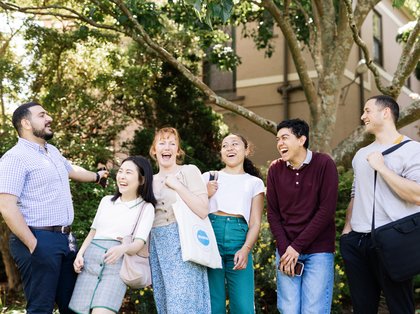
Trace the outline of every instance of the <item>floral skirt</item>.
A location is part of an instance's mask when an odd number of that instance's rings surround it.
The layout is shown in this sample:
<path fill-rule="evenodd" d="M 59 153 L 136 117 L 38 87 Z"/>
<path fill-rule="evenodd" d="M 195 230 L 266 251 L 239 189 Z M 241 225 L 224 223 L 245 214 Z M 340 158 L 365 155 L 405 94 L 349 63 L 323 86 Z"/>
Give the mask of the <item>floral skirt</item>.
<path fill-rule="evenodd" d="M 150 260 L 152 275 L 152 280 L 155 302 L 159 314 L 184 314 L 188 313 L 205 314 L 211 313 L 210 298 L 209 288 L 206 267 L 190 262 L 184 262 L 182 259 L 180 242 L 177 223 L 174 223 L 166 226 L 156 227 L 152 228 L 151 235 Z"/>

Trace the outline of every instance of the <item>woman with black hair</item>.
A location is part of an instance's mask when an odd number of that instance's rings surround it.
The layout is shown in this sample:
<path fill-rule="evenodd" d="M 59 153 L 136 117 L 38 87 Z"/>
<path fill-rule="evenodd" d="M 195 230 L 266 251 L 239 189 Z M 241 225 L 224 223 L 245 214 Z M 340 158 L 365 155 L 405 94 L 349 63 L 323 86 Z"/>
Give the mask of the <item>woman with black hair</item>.
<path fill-rule="evenodd" d="M 249 144 L 243 136 L 235 134 L 230 134 L 223 139 L 221 149 L 221 158 L 226 167 L 215 173 L 207 172 L 202 175 L 207 184 L 209 199 L 209 217 L 213 227 L 222 259 L 223 269 L 214 269 L 208 268 L 208 276 L 211 299 L 211 309 L 213 314 L 226 313 L 226 289 L 228 292 L 230 313 L 250 314 L 255 312 L 254 305 L 254 273 L 252 257 L 252 248 L 258 239 L 264 202 L 264 185 L 259 171 L 247 157 L 250 152 Z"/>
<path fill-rule="evenodd" d="M 119 276 L 122 263 L 122 258 L 125 253 L 132 255 L 140 251 L 146 244 L 154 219 L 154 207 L 156 200 L 153 191 L 153 172 L 150 162 L 142 156 L 133 156 L 125 159 L 122 163 L 116 175 L 117 189 L 115 195 L 105 196 L 100 203 L 89 233 L 82 245 L 74 261 L 74 270 L 79 273 L 70 303 L 69 308 L 77 313 L 91 313 L 96 314 L 117 313 L 121 306 L 126 290 L 126 286 Z M 121 243 L 121 240 L 133 231 L 139 211 L 143 208 L 134 242 L 127 245 Z"/>

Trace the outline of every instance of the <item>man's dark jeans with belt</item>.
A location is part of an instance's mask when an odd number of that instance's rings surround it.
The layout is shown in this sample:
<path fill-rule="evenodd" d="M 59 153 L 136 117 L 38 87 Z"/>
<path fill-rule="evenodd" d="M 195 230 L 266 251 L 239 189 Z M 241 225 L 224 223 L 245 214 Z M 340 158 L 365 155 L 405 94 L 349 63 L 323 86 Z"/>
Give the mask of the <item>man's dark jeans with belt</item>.
<path fill-rule="evenodd" d="M 355 314 L 376 314 L 378 311 L 379 298 L 382 290 L 384 294 L 390 314 L 411 314 L 415 312 L 412 279 L 402 282 L 396 282 L 390 279 L 383 268 L 381 264 L 375 249 L 373 248 L 370 233 L 360 233 L 352 231 L 348 234 L 342 235 L 340 239 L 340 249 L 344 262 L 350 288 L 353 308 Z"/>
<path fill-rule="evenodd" d="M 73 269 L 73 261 L 77 252 L 70 251 L 68 241 L 68 230 L 50 229 L 46 230 L 31 228 L 32 231 L 37 239 L 37 245 L 32 255 L 28 249 L 15 235 L 11 235 L 9 243 L 11 254 L 17 265 L 22 279 L 25 294 L 27 301 L 27 313 L 30 314 L 40 313 L 44 314 L 53 312 L 55 302 L 58 306 L 61 314 L 70 313 L 75 313 L 68 309 L 68 304 L 70 300 L 77 275 Z"/>

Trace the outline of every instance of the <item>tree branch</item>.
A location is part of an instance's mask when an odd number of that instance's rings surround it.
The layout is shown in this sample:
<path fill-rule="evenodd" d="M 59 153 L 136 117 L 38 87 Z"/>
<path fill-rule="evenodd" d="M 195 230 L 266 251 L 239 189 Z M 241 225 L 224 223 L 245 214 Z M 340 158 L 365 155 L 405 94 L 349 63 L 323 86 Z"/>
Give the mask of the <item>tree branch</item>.
<path fill-rule="evenodd" d="M 173 66 L 179 71 L 192 83 L 206 95 L 209 97 L 210 101 L 218 106 L 230 111 L 234 112 L 240 115 L 263 128 L 271 133 L 276 134 L 276 126 L 275 122 L 261 117 L 249 110 L 241 106 L 227 100 L 219 96 L 198 78 L 193 75 L 187 68 L 162 47 L 157 44 L 153 41 L 134 17 L 123 1 L 110 1 L 115 4 L 128 18 L 134 28 L 132 31 L 127 25 L 124 29 L 103 23 L 98 23 L 90 19 L 73 9 L 64 6 L 50 5 L 35 7 L 20 7 L 16 5 L 8 3 L 0 2 L 0 7 L 6 10 L 22 12 L 28 14 L 57 16 L 69 19 L 82 21 L 97 28 L 110 30 L 128 35 L 134 40 L 140 44 L 151 54 L 167 62 Z M 54 12 L 54 10 L 60 10 L 72 14 L 67 14 L 60 12 Z"/>
<path fill-rule="evenodd" d="M 243 107 L 225 99 L 219 96 L 181 63 L 172 55 L 162 47 L 153 41 L 140 24 L 133 16 L 130 11 L 122 0 L 112 0 L 128 18 L 134 26 L 135 30 L 139 33 L 136 39 L 141 41 L 142 44 L 146 44 L 151 49 L 162 59 L 166 61 L 183 74 L 186 78 L 206 95 L 210 100 L 210 101 L 218 106 L 238 114 L 263 128 L 273 134 L 276 134 L 276 123 L 270 120 L 262 118 L 251 111 Z"/>
<path fill-rule="evenodd" d="M 360 29 L 365 20 L 367 16 L 372 10 L 376 4 L 377 4 L 382 1 L 380 0 L 358 0 L 353 15 L 355 23 L 358 29 Z M 345 3 L 346 8 L 347 7 L 347 3 Z"/>
<path fill-rule="evenodd" d="M 273 17 L 281 29 L 290 49 L 298 75 L 300 79 L 311 113 L 313 116 L 317 116 L 318 109 L 317 107 L 318 101 L 316 88 L 313 82 L 309 76 L 309 71 L 307 63 L 304 57 L 298 40 L 291 24 L 286 15 L 285 17 L 272 0 L 262 0 L 260 5 L 272 14 Z"/>
<path fill-rule="evenodd" d="M 350 0 L 343 0 L 346 6 L 349 21 L 349 25 L 353 35 L 353 38 L 356 43 L 362 50 L 364 54 L 366 62 L 367 67 L 370 69 L 374 76 L 376 85 L 381 92 L 387 95 L 391 94 L 390 93 L 389 88 L 385 87 L 382 83 L 380 74 L 370 55 L 369 49 L 365 43 L 359 35 L 359 30 L 354 20 L 351 4 Z"/>
<path fill-rule="evenodd" d="M 313 22 L 311 22 L 311 18 L 308 13 L 303 6 L 300 1 L 296 1 L 295 4 L 299 9 L 303 15 L 308 26 L 309 30 L 309 45 L 307 45 L 313 59 L 315 68 L 319 76 L 323 70 L 323 66 L 321 60 L 322 52 L 321 44 L 319 39 L 319 35 L 321 32 L 321 25 L 320 25 L 318 13 L 315 8 L 312 1 Z"/>
<path fill-rule="evenodd" d="M 320 23 L 322 28 L 321 38 L 322 48 L 323 54 L 324 64 L 328 63 L 330 59 L 331 59 L 335 52 L 333 49 L 330 49 L 332 43 L 334 43 L 337 32 L 337 26 L 335 20 L 336 16 L 335 15 L 335 11 L 334 4 L 332 0 L 321 0 L 321 5 L 319 5 L 322 11 L 321 19 Z"/>
<path fill-rule="evenodd" d="M 313 15 L 313 33 L 314 41 L 313 46 L 314 46 L 313 50 L 313 54 L 314 66 L 319 76 L 323 71 L 324 67 L 321 61 L 322 57 L 322 45 L 320 39 L 320 34 L 322 31 L 320 19 L 321 19 L 321 15 L 318 8 L 317 3 L 315 0 L 311 0 L 311 3 Z"/>
<path fill-rule="evenodd" d="M 390 88 L 391 92 L 391 96 L 395 98 L 399 95 L 404 84 L 406 80 L 414 70 L 416 66 L 420 59 L 420 42 L 419 38 L 420 30 L 420 18 L 418 18 L 416 24 L 409 37 L 407 41 L 404 45 L 400 60 L 393 78 Z"/>
<path fill-rule="evenodd" d="M 3 40 L 4 42 L 4 43 L 0 48 L 0 56 L 4 56 L 5 55 L 7 50 L 9 47 L 10 43 L 15 35 L 17 35 L 23 27 L 23 24 L 18 28 L 14 30 L 13 29 L 10 25 L 8 20 L 8 22 L 7 23 L 9 27 L 11 32 L 9 37 Z"/>
<path fill-rule="evenodd" d="M 120 33 L 122 33 L 121 29 L 117 27 L 107 24 L 103 23 L 103 24 L 98 23 L 90 19 L 73 9 L 63 6 L 51 5 L 47 6 L 29 7 L 21 7 L 13 4 L 7 3 L 0 1 L 0 7 L 6 10 L 10 11 L 21 12 L 26 14 L 30 14 L 44 16 L 52 16 L 64 18 L 70 20 L 80 20 L 97 28 L 105 29 L 114 31 Z M 51 10 L 58 10 L 67 11 L 73 14 L 71 15 L 55 12 Z"/>

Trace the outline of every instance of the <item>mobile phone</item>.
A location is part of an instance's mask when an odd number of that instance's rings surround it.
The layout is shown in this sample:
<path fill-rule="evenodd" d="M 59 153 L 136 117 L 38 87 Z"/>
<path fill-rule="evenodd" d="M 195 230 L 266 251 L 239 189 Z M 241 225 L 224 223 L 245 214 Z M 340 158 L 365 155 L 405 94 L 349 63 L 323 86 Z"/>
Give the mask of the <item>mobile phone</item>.
<path fill-rule="evenodd" d="M 295 265 L 294 272 L 296 277 L 297 276 L 302 276 L 303 271 L 304 267 L 304 266 L 303 262 L 299 261 L 297 261 Z M 278 268 L 280 269 L 280 262 Z"/>
<path fill-rule="evenodd" d="M 304 264 L 302 262 L 298 261 L 297 261 L 295 265 L 294 272 L 296 277 L 297 276 L 302 276 L 302 275 L 304 268 Z"/>
<path fill-rule="evenodd" d="M 108 175 L 106 174 L 104 175 L 100 178 L 100 179 L 98 183 L 100 185 L 104 188 L 107 186 L 107 181 Z M 98 171 L 107 170 L 105 167 L 100 167 L 102 168 L 98 168 Z"/>
<path fill-rule="evenodd" d="M 218 171 L 210 171 L 209 174 L 209 181 L 213 181 L 213 180 L 217 181 L 218 179 Z"/>

